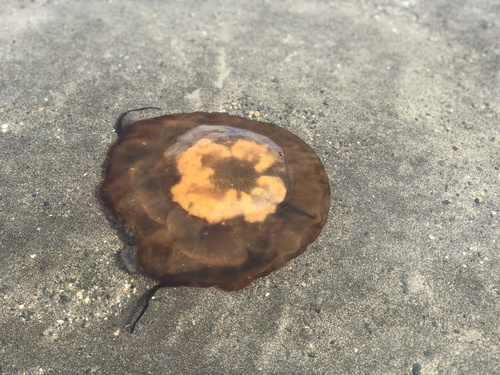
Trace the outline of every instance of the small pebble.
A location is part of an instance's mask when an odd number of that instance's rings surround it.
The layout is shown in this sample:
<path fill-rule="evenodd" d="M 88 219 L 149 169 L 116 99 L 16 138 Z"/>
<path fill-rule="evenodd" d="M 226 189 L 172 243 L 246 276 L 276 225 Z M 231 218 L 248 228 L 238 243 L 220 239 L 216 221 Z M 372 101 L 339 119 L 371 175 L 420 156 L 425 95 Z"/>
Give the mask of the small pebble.
<path fill-rule="evenodd" d="M 419 363 L 415 363 L 414 365 L 413 363 L 412 370 L 412 374 L 415 375 L 420 375 L 421 373 L 421 365 Z"/>
<path fill-rule="evenodd" d="M 365 233 L 360 236 L 359 237 L 359 241 L 362 243 L 367 243 L 369 240 L 368 232 Z"/>
<path fill-rule="evenodd" d="M 403 290 L 403 291 L 404 294 L 408 294 L 409 288 L 409 281 L 407 279 L 403 278 L 401 278 L 401 282 Z"/>

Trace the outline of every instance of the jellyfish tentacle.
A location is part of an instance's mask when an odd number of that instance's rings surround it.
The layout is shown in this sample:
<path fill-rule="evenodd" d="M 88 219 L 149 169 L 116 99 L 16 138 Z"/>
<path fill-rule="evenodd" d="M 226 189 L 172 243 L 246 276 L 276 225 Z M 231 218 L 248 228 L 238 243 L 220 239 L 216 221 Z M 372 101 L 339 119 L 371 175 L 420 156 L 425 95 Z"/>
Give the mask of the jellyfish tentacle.
<path fill-rule="evenodd" d="M 150 289 L 139 299 L 144 301 L 144 304 L 142 309 L 138 316 L 133 323 L 130 330 L 130 333 L 134 333 L 136 325 L 148 308 L 151 300 L 158 290 L 166 286 L 164 283 L 159 283 Z"/>
<path fill-rule="evenodd" d="M 316 219 L 317 216 L 315 214 L 311 214 L 302 210 L 291 203 L 290 202 L 286 202 L 281 205 L 281 206 L 283 209 L 287 209 L 291 212 L 295 214 L 300 216 L 304 216 L 310 219 Z"/>
<path fill-rule="evenodd" d="M 120 115 L 115 123 L 114 128 L 115 131 L 119 137 L 123 134 L 122 133 L 126 116 L 130 113 L 139 111 L 152 109 L 155 110 L 162 110 L 161 108 L 155 107 L 144 107 L 142 108 L 141 108 L 129 110 L 125 112 Z"/>

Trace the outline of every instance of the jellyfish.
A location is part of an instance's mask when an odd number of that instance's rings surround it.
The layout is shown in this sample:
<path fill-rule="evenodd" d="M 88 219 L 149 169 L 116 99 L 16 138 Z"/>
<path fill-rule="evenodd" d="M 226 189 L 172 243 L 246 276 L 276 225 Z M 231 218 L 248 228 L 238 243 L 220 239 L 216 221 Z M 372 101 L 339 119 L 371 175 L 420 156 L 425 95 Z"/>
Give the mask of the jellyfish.
<path fill-rule="evenodd" d="M 330 188 L 327 174 L 320 159 L 310 146 L 286 129 L 272 124 L 219 113 L 197 112 L 167 115 L 126 124 L 122 114 L 115 128 L 120 137 L 109 149 L 104 179 L 100 187 L 100 198 L 114 221 L 131 231 L 136 240 L 135 250 L 128 255 L 138 270 L 156 281 L 157 285 L 146 293 L 144 307 L 131 330 L 146 310 L 150 300 L 157 290 L 164 287 L 216 287 L 226 291 L 236 291 L 248 286 L 253 280 L 266 276 L 300 254 L 317 238 L 326 222 L 330 205 Z"/>

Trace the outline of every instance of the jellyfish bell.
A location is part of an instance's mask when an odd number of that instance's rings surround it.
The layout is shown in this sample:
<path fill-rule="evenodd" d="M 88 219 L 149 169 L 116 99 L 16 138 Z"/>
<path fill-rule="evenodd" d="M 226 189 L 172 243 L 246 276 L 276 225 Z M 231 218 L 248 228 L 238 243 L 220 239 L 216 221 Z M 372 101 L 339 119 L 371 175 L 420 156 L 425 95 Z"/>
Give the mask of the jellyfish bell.
<path fill-rule="evenodd" d="M 158 287 L 188 286 L 205 287 L 213 286 L 229 291 L 242 289 L 256 279 L 267 275 L 303 252 L 317 237 L 326 221 L 330 204 L 330 189 L 327 175 L 319 158 L 307 144 L 287 130 L 272 124 L 242 118 L 222 113 L 199 113 L 166 115 L 119 127 L 119 139 L 110 147 L 106 172 L 100 191 L 102 201 L 119 224 L 131 229 L 138 243 L 132 258 L 141 272 L 158 281 Z"/>

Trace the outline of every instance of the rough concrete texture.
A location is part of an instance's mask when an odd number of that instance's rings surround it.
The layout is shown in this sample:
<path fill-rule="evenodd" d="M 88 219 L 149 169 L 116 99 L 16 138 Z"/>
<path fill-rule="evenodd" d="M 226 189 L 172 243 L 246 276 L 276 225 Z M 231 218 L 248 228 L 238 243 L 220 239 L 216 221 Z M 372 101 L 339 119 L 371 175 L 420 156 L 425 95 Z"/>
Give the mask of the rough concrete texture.
<path fill-rule="evenodd" d="M 0 15 L 0 257 L 0 372 L 12 374 L 500 374 L 499 259 L 500 147 L 500 2 L 492 0 L 226 1 L 33 1 L 2 0 Z M 126 328 L 141 294 L 155 283 L 126 271 L 118 254 L 125 245 L 115 227 L 109 223 L 95 196 L 108 146 L 116 139 L 112 125 L 122 111 L 145 106 L 159 106 L 166 112 L 219 111 L 269 121 L 285 127 L 308 142 L 324 161 L 333 188 L 330 218 L 319 239 L 289 265 L 238 292 L 228 293 L 213 289 L 180 288 L 160 291 L 133 335 Z"/>

